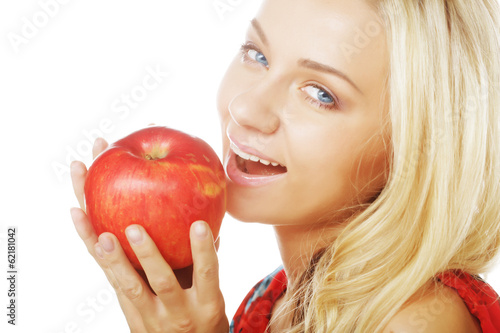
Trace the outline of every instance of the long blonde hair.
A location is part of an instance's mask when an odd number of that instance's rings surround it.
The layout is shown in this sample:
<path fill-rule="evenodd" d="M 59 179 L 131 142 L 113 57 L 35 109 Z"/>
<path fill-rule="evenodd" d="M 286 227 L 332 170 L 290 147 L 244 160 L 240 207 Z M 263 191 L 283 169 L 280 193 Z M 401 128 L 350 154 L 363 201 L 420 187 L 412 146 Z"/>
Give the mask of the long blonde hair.
<path fill-rule="evenodd" d="M 299 287 L 291 292 L 294 296 L 283 308 L 294 312 L 293 328 L 286 332 L 380 332 L 405 302 L 439 273 L 450 269 L 460 269 L 474 275 L 489 271 L 500 246 L 500 10 L 498 0 L 380 0 L 371 2 L 378 9 L 387 37 L 390 59 L 390 70 L 388 81 L 392 157 L 386 184 L 376 199 L 350 220 L 336 240 L 314 258 Z"/>

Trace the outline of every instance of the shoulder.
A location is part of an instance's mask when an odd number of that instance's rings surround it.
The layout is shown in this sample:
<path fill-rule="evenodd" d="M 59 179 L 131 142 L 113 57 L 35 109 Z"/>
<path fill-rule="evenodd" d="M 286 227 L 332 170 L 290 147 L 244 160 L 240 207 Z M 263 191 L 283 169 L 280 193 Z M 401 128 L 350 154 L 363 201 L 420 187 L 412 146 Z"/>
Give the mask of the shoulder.
<path fill-rule="evenodd" d="M 278 288 L 280 293 L 286 286 L 286 277 L 284 274 L 284 270 L 282 266 L 280 266 L 256 284 L 252 289 L 250 293 L 251 297 L 250 302 L 258 298 L 263 297 L 267 293 Z"/>
<path fill-rule="evenodd" d="M 230 332 L 239 332 L 242 330 L 245 332 L 264 332 L 267 326 L 267 322 L 266 318 L 270 315 L 270 311 L 269 307 L 275 302 L 286 287 L 286 276 L 282 266 L 281 266 L 254 285 L 248 293 L 236 311 L 230 325 Z"/>
<path fill-rule="evenodd" d="M 253 286 L 244 299 L 237 310 L 236 315 L 242 315 L 254 305 L 265 299 L 265 300 L 269 300 L 274 301 L 279 295 L 286 287 L 286 276 L 283 267 L 279 266 L 277 269 L 265 277 Z"/>
<path fill-rule="evenodd" d="M 424 332 L 428 333 L 439 332 L 472 333 L 482 333 L 479 322 L 469 311 L 466 305 L 462 299 L 454 289 L 438 282 L 435 282 L 414 295 L 391 320 L 382 333 L 411 333 Z"/>

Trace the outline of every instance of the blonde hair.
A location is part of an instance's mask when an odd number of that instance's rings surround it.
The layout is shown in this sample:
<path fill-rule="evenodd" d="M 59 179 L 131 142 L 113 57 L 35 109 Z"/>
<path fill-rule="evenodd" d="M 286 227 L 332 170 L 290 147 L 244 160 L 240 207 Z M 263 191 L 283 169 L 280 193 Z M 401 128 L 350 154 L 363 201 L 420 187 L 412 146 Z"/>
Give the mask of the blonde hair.
<path fill-rule="evenodd" d="M 439 273 L 447 270 L 460 269 L 472 274 L 484 273 L 491 269 L 500 247 L 500 12 L 498 0 L 380 0 L 373 3 L 379 11 L 387 38 L 390 57 L 390 71 L 388 81 L 392 157 L 386 184 L 374 201 L 348 222 L 339 237 L 327 248 L 318 253 L 297 289 L 289 292 L 294 295 L 284 308 L 294 312 L 293 328 L 286 332 L 380 332 L 405 302 Z"/>

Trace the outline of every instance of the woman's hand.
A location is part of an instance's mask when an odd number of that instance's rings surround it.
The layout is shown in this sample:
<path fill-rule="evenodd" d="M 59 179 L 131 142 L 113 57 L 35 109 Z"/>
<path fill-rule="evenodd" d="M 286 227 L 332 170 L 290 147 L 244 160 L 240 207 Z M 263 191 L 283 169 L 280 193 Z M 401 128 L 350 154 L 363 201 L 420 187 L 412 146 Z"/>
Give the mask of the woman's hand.
<path fill-rule="evenodd" d="M 190 232 L 191 245 L 193 257 L 192 284 L 190 288 L 182 289 L 184 283 L 176 277 L 186 276 L 186 269 L 175 273 L 160 254 L 156 246 L 142 226 L 134 225 L 127 227 L 126 232 L 127 237 L 145 272 L 136 271 L 124 253 L 117 238 L 112 233 L 106 232 L 97 237 L 93 228 L 84 211 L 84 186 L 87 169 L 83 163 L 76 161 L 71 164 L 71 173 L 75 194 L 82 209 L 72 208 L 71 213 L 76 230 L 84 242 L 89 252 L 103 270 L 108 280 L 116 291 L 117 296 L 132 333 L 155 332 L 229 332 L 229 327 L 223 297 L 219 287 L 218 260 L 211 231 L 206 222 L 198 221 L 192 224 Z M 107 147 L 107 143 L 99 138 L 94 145 L 93 153 L 94 158 Z M 191 277 L 189 267 L 187 275 Z"/>

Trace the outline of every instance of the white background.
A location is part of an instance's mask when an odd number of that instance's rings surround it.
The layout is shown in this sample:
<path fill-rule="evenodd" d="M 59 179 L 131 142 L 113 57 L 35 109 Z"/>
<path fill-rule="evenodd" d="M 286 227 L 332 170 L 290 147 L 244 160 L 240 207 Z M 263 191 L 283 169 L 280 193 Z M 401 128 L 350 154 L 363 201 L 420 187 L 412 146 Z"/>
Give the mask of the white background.
<path fill-rule="evenodd" d="M 113 293 L 104 275 L 88 253 L 73 227 L 69 212 L 70 207 L 78 205 L 72 191 L 68 168 L 70 160 L 79 159 L 91 164 L 90 144 L 97 134 L 112 142 L 150 123 L 154 123 L 179 129 L 204 139 L 221 155 L 220 129 L 215 103 L 217 88 L 227 66 L 244 40 L 244 33 L 260 2 L 240 0 L 169 1 L 151 0 L 134 1 L 58 0 L 3 1 L 0 5 L 0 97 L 0 142 L 2 154 L 0 166 L 0 306 L 0 331 L 15 332 L 128 332 L 128 327 Z M 225 297 L 227 314 L 231 318 L 240 302 L 254 283 L 273 270 L 281 263 L 271 228 L 255 224 L 244 224 L 226 216 L 221 232 L 220 260 L 221 287 Z M 6 234 L 7 226 L 16 226 L 18 239 L 17 326 L 7 325 L 7 265 Z M 168 73 L 158 85 L 128 110 L 123 108 L 122 97 L 139 91 L 149 69 Z M 500 268 L 486 278 L 496 289 L 500 291 Z"/>

